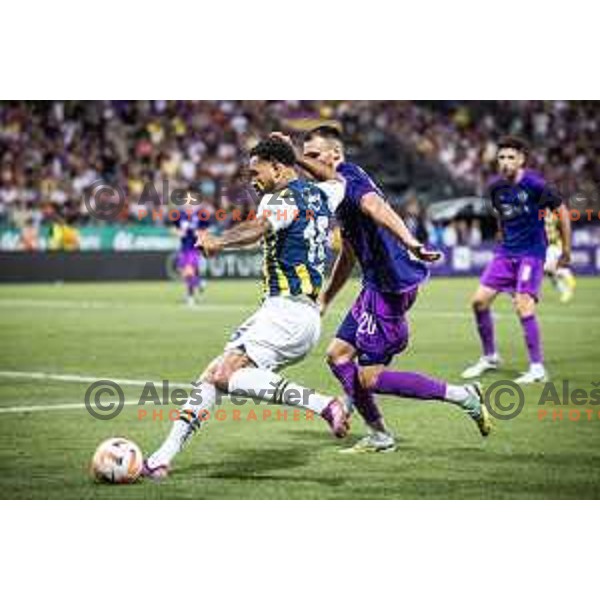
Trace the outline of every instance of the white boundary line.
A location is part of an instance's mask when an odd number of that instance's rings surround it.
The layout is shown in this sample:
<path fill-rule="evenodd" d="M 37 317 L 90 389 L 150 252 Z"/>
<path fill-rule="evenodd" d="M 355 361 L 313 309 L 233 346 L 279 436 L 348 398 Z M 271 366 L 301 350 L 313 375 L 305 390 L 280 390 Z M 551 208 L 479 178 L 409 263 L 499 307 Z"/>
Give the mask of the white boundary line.
<path fill-rule="evenodd" d="M 78 301 L 71 300 L 34 299 L 28 298 L 0 298 L 0 306 L 18 308 L 57 308 L 82 310 L 95 309 L 106 309 L 111 310 L 126 309 L 149 308 L 160 310 L 166 309 L 170 310 L 174 309 L 179 310 L 181 309 L 203 311 L 216 311 L 233 310 L 237 311 L 248 309 L 249 305 L 239 304 L 215 304 L 207 303 L 203 304 L 201 300 L 193 307 L 189 307 L 181 303 L 165 304 L 156 304 L 140 302 L 125 303 L 87 300 Z"/>
<path fill-rule="evenodd" d="M 17 298 L 0 299 L 0 306 L 22 308 L 33 307 L 44 308 L 57 308 L 83 310 L 94 309 L 116 310 L 145 308 L 160 310 L 188 310 L 192 312 L 222 312 L 226 311 L 237 312 L 246 311 L 250 312 L 258 308 L 244 304 L 213 304 L 200 302 L 193 307 L 188 307 L 181 304 L 164 304 L 132 303 L 128 304 L 98 301 L 78 301 Z M 423 318 L 428 317 L 448 319 L 457 319 L 472 320 L 470 309 L 465 305 L 465 311 L 428 311 L 422 308 L 417 312 L 410 313 L 411 318 Z M 553 312 L 541 313 L 541 318 L 564 323 L 578 322 L 595 323 L 600 322 L 600 317 L 593 315 L 583 316 L 565 315 L 561 310 L 560 314 Z M 498 319 L 513 318 L 513 313 L 509 311 L 495 311 L 494 314 Z M 333 308 L 332 314 L 343 315 L 350 306 L 342 308 Z"/>
<path fill-rule="evenodd" d="M 108 377 L 84 375 L 64 374 L 59 374 L 43 372 L 13 371 L 11 370 L 0 370 L 0 377 L 15 378 L 24 378 L 38 380 L 48 380 L 72 383 L 92 383 L 101 380 L 109 380 L 119 385 L 145 385 L 150 382 L 149 380 L 127 379 L 116 379 Z M 179 387 L 191 386 L 192 381 L 184 383 L 180 382 L 168 382 L 172 385 Z M 152 381 L 155 386 L 162 386 L 163 381 Z"/>
<path fill-rule="evenodd" d="M 15 406 L 0 408 L 0 414 L 14 413 L 19 414 L 33 412 L 40 412 L 66 410 L 85 409 L 85 404 L 81 403 L 66 403 L 62 404 L 39 405 L 19 406 Z M 123 405 L 137 405 L 138 401 L 125 401 Z"/>
<path fill-rule="evenodd" d="M 11 378 L 36 380 L 57 381 L 69 383 L 92 383 L 101 380 L 109 380 L 121 386 L 142 386 L 148 384 L 149 380 L 125 379 L 115 379 L 108 377 L 91 376 L 87 375 L 59 374 L 40 372 L 12 371 L 0 370 L 0 377 Z M 0 407 L 0 414 L 15 413 L 22 413 L 46 411 L 85 409 L 85 403 L 64 403 L 58 404 L 20 406 Z M 185 388 L 190 387 L 192 382 L 169 382 L 170 386 Z M 125 401 L 125 406 L 130 405 L 137 405 L 138 401 Z M 157 387 L 163 386 L 163 381 L 153 381 L 152 383 Z"/>

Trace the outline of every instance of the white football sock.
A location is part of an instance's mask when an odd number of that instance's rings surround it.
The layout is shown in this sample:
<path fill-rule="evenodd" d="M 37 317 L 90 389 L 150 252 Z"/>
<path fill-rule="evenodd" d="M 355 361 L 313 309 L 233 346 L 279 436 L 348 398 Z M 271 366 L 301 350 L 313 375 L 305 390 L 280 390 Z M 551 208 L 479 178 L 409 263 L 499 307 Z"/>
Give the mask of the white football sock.
<path fill-rule="evenodd" d="M 446 384 L 446 391 L 445 400 L 457 404 L 463 404 L 465 400 L 469 397 L 469 393 L 466 387 L 462 385 L 458 385 Z"/>
<path fill-rule="evenodd" d="M 205 382 L 201 382 L 193 388 L 187 401 L 180 411 L 180 417 L 174 422 L 170 432 L 160 448 L 148 458 L 148 464 L 150 468 L 169 465 L 177 453 L 180 452 L 185 443 L 202 424 L 202 413 L 211 411 L 216 401 L 216 389 L 214 385 Z"/>
<path fill-rule="evenodd" d="M 242 368 L 233 373 L 229 382 L 229 394 L 242 395 L 265 400 L 273 403 L 290 405 L 294 407 L 312 411 L 320 414 L 331 401 L 332 397 L 323 395 L 302 386 L 288 381 L 274 372 L 257 368 Z"/>

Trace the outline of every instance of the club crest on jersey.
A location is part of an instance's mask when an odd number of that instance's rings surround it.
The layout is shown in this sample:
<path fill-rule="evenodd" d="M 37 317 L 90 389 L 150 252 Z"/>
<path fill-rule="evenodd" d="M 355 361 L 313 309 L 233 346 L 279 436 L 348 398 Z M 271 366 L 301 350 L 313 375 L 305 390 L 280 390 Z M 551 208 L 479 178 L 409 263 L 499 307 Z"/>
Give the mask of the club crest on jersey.
<path fill-rule="evenodd" d="M 323 198 L 320 192 L 314 190 L 306 189 L 302 191 L 303 198 L 311 209 L 319 210 L 321 206 Z"/>

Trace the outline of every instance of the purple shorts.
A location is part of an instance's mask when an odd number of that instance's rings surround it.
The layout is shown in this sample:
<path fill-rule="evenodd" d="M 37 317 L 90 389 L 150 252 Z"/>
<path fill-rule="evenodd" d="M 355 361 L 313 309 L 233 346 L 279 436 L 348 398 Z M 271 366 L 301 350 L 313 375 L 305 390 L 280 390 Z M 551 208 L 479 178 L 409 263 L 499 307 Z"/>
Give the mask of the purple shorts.
<path fill-rule="evenodd" d="M 182 269 L 188 266 L 190 266 L 198 270 L 200 266 L 200 259 L 201 261 L 200 253 L 198 249 L 189 249 L 187 250 L 180 250 L 177 256 L 177 268 Z"/>
<path fill-rule="evenodd" d="M 480 283 L 485 286 L 501 292 L 512 293 L 521 293 L 530 295 L 537 301 L 539 297 L 540 288 L 544 277 L 544 260 L 533 256 L 513 257 L 495 255 L 484 271 L 480 279 Z"/>
<path fill-rule="evenodd" d="M 409 330 L 406 314 L 414 303 L 418 293 L 418 286 L 407 291 L 395 294 L 391 293 L 384 293 L 368 289 L 363 289 L 337 331 L 336 337 L 348 343 L 358 350 L 358 363 L 365 366 L 381 364 L 385 365 L 389 364 L 395 355 L 400 353 L 408 346 Z"/>

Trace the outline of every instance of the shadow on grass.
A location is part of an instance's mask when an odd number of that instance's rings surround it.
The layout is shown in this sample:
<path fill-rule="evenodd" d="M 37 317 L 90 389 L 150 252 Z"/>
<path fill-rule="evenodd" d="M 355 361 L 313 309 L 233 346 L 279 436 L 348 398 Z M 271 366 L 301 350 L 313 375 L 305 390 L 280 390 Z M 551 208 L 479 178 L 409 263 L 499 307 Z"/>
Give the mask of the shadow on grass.
<path fill-rule="evenodd" d="M 312 452 L 310 448 L 300 448 L 296 445 L 261 448 L 254 448 L 243 450 L 233 455 L 224 456 L 222 461 L 205 462 L 178 469 L 178 474 L 187 475 L 201 473 L 202 477 L 209 479 L 220 479 L 246 481 L 258 480 L 267 481 L 311 482 L 331 486 L 344 485 L 345 478 L 336 476 L 317 476 L 313 473 L 294 474 L 294 469 L 300 469 L 310 462 Z M 289 471 L 289 473 L 276 473 L 276 471 Z"/>

